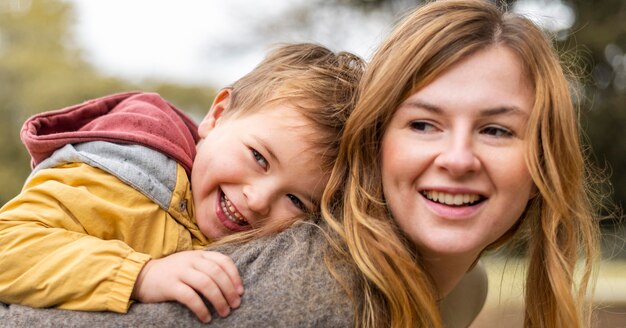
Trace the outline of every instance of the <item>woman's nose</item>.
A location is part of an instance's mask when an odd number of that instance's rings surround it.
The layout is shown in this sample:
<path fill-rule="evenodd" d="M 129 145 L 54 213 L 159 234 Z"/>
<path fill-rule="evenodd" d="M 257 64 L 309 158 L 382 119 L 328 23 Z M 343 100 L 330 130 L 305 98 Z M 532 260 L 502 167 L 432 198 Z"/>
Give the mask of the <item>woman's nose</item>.
<path fill-rule="evenodd" d="M 258 183 L 254 184 L 251 184 L 244 186 L 243 191 L 244 196 L 246 200 L 249 210 L 253 212 L 261 218 L 265 218 L 269 214 L 271 206 L 271 191 L 267 188 L 262 186 Z"/>
<path fill-rule="evenodd" d="M 450 137 L 450 142 L 442 144 L 442 148 L 439 154 L 435 160 L 435 164 L 441 168 L 447 171 L 453 176 L 458 177 L 471 173 L 477 172 L 480 169 L 481 163 L 475 152 L 472 141 L 470 136 L 462 135 L 458 135 Z"/>

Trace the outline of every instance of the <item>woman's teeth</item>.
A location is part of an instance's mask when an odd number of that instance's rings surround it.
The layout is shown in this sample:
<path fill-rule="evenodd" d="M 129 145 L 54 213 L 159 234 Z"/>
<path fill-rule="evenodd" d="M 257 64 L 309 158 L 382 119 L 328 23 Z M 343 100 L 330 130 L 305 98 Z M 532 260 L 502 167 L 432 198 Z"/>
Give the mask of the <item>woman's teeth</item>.
<path fill-rule="evenodd" d="M 220 202 L 221 207 L 222 211 L 226 214 L 227 218 L 234 223 L 238 224 L 243 226 L 248 224 L 247 220 L 239 213 L 223 192 Z"/>
<path fill-rule="evenodd" d="M 428 199 L 432 201 L 447 205 L 457 205 L 455 206 L 464 205 L 472 205 L 482 199 L 481 195 L 475 194 L 452 194 L 443 192 L 435 191 L 422 191 L 421 193 Z"/>

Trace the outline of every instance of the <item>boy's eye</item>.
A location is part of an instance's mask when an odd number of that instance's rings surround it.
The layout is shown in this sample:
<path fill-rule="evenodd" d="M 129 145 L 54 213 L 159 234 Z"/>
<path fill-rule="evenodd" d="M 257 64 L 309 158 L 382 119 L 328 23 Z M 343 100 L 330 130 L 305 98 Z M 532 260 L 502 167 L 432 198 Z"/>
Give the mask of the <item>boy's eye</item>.
<path fill-rule="evenodd" d="M 414 121 L 410 123 L 410 126 L 413 130 L 421 132 L 428 133 L 436 131 L 436 129 L 434 125 L 428 122 L 424 121 Z"/>
<path fill-rule="evenodd" d="M 306 207 L 304 203 L 296 196 L 292 194 L 287 194 L 287 196 L 294 205 L 303 212 L 306 213 L 310 212 L 309 211 Z"/>
<path fill-rule="evenodd" d="M 263 155 L 262 155 L 257 151 L 256 150 L 251 148 L 251 151 L 253 156 L 255 160 L 263 169 L 267 169 L 269 165 L 269 164 Z"/>
<path fill-rule="evenodd" d="M 506 137 L 510 137 L 514 134 L 509 130 L 508 129 L 496 126 L 489 126 L 482 129 L 481 133 L 498 138 Z"/>

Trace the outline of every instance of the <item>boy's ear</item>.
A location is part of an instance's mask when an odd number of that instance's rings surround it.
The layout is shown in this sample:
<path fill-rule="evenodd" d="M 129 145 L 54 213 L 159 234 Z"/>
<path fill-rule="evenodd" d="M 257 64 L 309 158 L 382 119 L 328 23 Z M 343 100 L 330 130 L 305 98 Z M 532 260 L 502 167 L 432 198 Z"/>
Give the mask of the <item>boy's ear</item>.
<path fill-rule="evenodd" d="M 204 138 L 215 126 L 222 116 L 224 112 L 228 110 L 229 105 L 230 101 L 231 89 L 226 88 L 219 91 L 214 100 L 209 111 L 200 123 L 198 127 L 198 132 L 201 138 Z"/>

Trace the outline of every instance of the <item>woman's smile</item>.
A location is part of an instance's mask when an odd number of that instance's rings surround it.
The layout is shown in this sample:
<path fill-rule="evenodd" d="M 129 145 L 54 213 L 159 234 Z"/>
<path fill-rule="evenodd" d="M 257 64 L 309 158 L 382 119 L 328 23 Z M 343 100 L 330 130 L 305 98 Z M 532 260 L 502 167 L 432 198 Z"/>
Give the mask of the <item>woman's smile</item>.
<path fill-rule="evenodd" d="M 421 194 L 428 199 L 435 202 L 451 206 L 467 206 L 474 205 L 478 202 L 485 198 L 478 194 L 466 193 L 451 193 L 441 192 L 433 190 L 426 190 L 421 192 Z"/>

